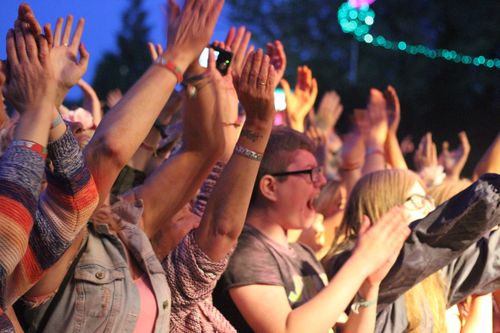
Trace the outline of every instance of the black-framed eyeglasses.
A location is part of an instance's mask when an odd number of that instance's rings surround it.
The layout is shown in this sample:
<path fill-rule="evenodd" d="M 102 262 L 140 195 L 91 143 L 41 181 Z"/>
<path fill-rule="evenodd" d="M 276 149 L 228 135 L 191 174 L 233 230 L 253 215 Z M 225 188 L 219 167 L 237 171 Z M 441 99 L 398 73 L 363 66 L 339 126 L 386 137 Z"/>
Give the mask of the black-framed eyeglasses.
<path fill-rule="evenodd" d="M 434 201 L 433 198 L 428 195 L 427 195 L 414 194 L 407 198 L 403 205 L 407 208 L 411 210 L 419 210 L 423 208 L 427 205 L 434 205 Z"/>
<path fill-rule="evenodd" d="M 323 167 L 318 166 L 318 167 L 307 169 L 292 171 L 279 172 L 271 174 L 271 176 L 279 177 L 286 176 L 304 174 L 309 174 L 310 178 L 313 183 L 319 182 L 323 173 Z"/>

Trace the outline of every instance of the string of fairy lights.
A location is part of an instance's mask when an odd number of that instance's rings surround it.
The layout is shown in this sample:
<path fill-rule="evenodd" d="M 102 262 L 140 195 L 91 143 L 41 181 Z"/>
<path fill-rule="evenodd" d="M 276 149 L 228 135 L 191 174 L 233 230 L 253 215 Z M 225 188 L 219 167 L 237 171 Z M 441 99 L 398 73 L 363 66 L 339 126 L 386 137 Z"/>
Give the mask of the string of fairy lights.
<path fill-rule="evenodd" d="M 402 40 L 398 41 L 390 40 L 380 35 L 371 34 L 370 30 L 375 21 L 375 13 L 370 7 L 368 2 L 356 1 L 349 1 L 344 3 L 339 7 L 338 14 L 338 21 L 344 33 L 352 34 L 357 41 L 372 45 L 376 47 L 381 47 L 390 50 L 402 52 L 412 55 L 422 55 L 431 59 L 442 59 L 448 61 L 466 65 L 481 66 L 490 69 L 500 69 L 500 58 L 489 58 L 483 55 L 475 56 L 462 54 L 455 50 L 445 49 L 435 49 L 422 45 L 414 45 Z"/>

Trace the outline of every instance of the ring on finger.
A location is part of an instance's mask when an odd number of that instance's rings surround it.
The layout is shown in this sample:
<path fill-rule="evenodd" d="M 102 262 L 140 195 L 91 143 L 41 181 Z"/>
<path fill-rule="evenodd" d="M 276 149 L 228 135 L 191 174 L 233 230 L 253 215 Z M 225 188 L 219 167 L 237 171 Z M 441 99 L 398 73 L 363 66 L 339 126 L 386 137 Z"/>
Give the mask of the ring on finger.
<path fill-rule="evenodd" d="M 263 86 L 267 85 L 266 84 L 266 82 L 264 81 L 258 81 L 257 84 Z"/>

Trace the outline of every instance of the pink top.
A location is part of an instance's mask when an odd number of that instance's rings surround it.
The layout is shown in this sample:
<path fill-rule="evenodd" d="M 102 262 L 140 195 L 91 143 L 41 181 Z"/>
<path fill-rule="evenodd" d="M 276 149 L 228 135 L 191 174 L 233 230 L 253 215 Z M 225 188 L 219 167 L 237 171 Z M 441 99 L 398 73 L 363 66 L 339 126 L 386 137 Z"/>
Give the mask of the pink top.
<path fill-rule="evenodd" d="M 133 332 L 136 333 L 150 332 L 154 332 L 155 322 L 157 317 L 158 311 L 155 297 L 148 276 L 144 273 L 140 278 L 134 281 L 139 293 L 140 303 L 140 309 L 135 328 Z"/>

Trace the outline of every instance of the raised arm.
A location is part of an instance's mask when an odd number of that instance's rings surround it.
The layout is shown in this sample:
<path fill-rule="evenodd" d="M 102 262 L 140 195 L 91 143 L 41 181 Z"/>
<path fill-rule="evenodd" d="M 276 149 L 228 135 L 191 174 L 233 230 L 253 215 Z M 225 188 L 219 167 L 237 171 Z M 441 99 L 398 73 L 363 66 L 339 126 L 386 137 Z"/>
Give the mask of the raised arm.
<path fill-rule="evenodd" d="M 408 169 L 407 165 L 402 153 L 397 136 L 397 132 L 401 117 L 401 110 L 399 98 L 393 86 L 389 85 L 385 92 L 387 103 L 387 108 L 389 124 L 387 137 L 385 143 L 385 152 L 387 161 L 393 168 L 402 169 Z"/>
<path fill-rule="evenodd" d="M 14 290 L 12 283 L 16 283 L 20 276 L 12 275 L 15 269 L 25 255 L 31 231 L 36 214 L 37 202 L 40 191 L 47 146 L 48 136 L 56 90 L 56 83 L 49 59 L 48 42 L 42 37 L 36 38 L 25 29 L 8 30 L 7 39 L 7 52 L 9 67 L 8 79 L 5 88 L 5 96 L 21 115 L 14 136 L 14 140 L 0 160 L 0 250 L 2 254 L 0 261 L 0 308 L 5 309 L 11 298 L 19 297 L 18 290 Z M 2 80 L 6 77 L 2 62 Z"/>
<path fill-rule="evenodd" d="M 367 109 L 367 113 L 368 129 L 366 133 L 363 133 L 365 145 L 365 159 L 362 171 L 363 174 L 385 169 L 386 167 L 385 152 L 385 148 L 384 146 L 387 138 L 388 128 L 388 119 L 386 109 L 386 102 L 382 92 L 376 89 L 370 89 L 370 97 Z"/>
<path fill-rule="evenodd" d="M 180 83 L 184 72 L 207 44 L 211 36 L 223 4 L 223 0 L 210 0 L 206 1 L 192 0 L 187 0 L 175 23 L 169 29 L 169 39 L 167 48 L 160 58 L 160 64 L 152 65 L 139 80 L 108 113 L 101 123 L 94 136 L 85 151 L 85 156 L 95 178 L 101 198 L 105 198 L 119 172 L 132 156 L 146 136 L 174 88 L 176 83 Z M 137 118 L 137 113 L 142 111 L 141 116 Z M 126 138 L 122 133 L 127 133 Z"/>
<path fill-rule="evenodd" d="M 263 55 L 263 51 L 259 50 L 249 56 L 239 81 L 237 89 L 239 99 L 245 110 L 247 117 L 240 137 L 236 145 L 235 152 L 229 161 L 217 183 L 207 206 L 199 227 L 196 231 L 195 238 L 200 247 L 212 260 L 217 261 L 223 259 L 235 245 L 243 226 L 257 172 L 271 131 L 274 117 L 274 89 L 273 85 L 275 73 L 274 69 L 269 62 L 269 57 Z"/>
<path fill-rule="evenodd" d="M 304 132 L 304 120 L 314 105 L 318 92 L 317 80 L 312 75 L 312 71 L 306 66 L 299 66 L 297 69 L 297 80 L 295 88 L 293 92 L 291 91 L 289 83 L 284 78 L 280 82 L 283 88 L 286 98 L 288 116 L 289 116 L 292 128 L 300 132 Z"/>
<path fill-rule="evenodd" d="M 227 107 L 227 100 L 213 97 L 217 94 L 226 94 L 225 88 L 221 82 L 222 78 L 215 67 L 215 60 L 210 56 L 210 68 L 202 82 L 203 86 L 196 95 L 186 100 L 186 109 L 184 115 L 183 145 L 179 153 L 165 161 L 158 170 L 148 177 L 143 185 L 134 190 L 136 197 L 144 199 L 144 211 L 143 215 L 144 229 L 148 236 L 154 235 L 165 223 L 169 223 L 174 214 L 193 198 L 203 181 L 207 176 L 212 167 L 222 154 L 224 147 L 221 116 L 222 110 Z M 232 87 L 231 76 L 224 77 Z M 170 189 L 166 194 L 165 188 Z"/>

